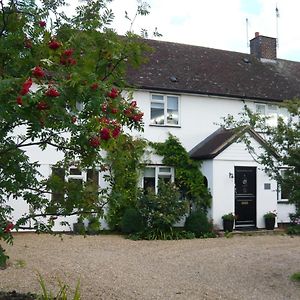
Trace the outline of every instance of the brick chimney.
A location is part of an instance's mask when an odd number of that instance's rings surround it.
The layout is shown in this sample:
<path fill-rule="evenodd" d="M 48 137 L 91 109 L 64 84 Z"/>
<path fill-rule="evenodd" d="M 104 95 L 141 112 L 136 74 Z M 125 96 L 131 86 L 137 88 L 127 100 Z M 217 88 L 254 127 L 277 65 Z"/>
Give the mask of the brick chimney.
<path fill-rule="evenodd" d="M 254 38 L 250 40 L 250 53 L 260 59 L 263 58 L 265 59 L 276 60 L 277 56 L 276 51 L 276 39 L 274 38 L 269 37 L 260 35 L 259 32 L 255 32 L 255 36 Z"/>

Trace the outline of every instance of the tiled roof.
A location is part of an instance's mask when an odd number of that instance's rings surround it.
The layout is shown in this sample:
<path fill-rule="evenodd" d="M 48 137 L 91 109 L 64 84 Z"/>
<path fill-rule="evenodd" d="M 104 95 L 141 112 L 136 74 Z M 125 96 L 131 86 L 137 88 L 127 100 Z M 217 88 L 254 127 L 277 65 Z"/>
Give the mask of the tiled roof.
<path fill-rule="evenodd" d="M 241 128 L 228 129 L 220 128 L 205 139 L 193 148 L 189 153 L 190 157 L 194 159 L 200 159 L 198 160 L 207 159 L 211 159 L 215 157 L 237 140 L 244 134 L 247 133 L 249 134 L 262 145 L 265 145 L 266 143 L 263 138 L 252 129 L 248 127 L 239 127 Z M 274 152 L 274 157 L 277 154 Z"/>
<path fill-rule="evenodd" d="M 279 59 L 272 61 L 265 62 L 258 59 L 253 55 L 235 52 L 182 44 L 151 40 L 145 40 L 146 43 L 153 48 L 153 51 L 147 54 L 149 61 L 137 69 L 128 70 L 127 76 L 127 80 L 129 84 L 137 88 L 153 90 L 167 91 L 175 93 L 190 93 L 234 97 L 246 99 L 251 99 L 275 101 L 280 101 L 296 97 L 300 97 L 300 63 L 296 62 Z"/>

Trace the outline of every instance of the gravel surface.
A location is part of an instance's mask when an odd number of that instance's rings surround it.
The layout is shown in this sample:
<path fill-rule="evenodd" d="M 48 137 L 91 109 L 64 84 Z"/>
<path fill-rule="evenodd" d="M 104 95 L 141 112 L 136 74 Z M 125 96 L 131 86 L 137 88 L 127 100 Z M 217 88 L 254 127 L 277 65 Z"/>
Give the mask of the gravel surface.
<path fill-rule="evenodd" d="M 82 299 L 231 299 L 273 299 L 300 299 L 300 283 L 290 281 L 289 276 L 295 272 L 300 272 L 300 237 L 291 237 L 282 235 L 254 236 L 235 236 L 231 238 L 202 239 L 173 241 L 131 241 L 119 236 L 107 235 L 83 237 L 79 236 L 63 235 L 62 239 L 57 236 L 29 234 L 18 234 L 15 238 L 14 246 L 5 247 L 10 258 L 10 266 L 4 270 L 0 270 L 0 290 L 16 290 L 20 292 L 39 292 L 40 288 L 35 273 L 40 272 L 44 278 L 48 287 L 54 291 L 57 286 L 57 278 L 74 288 L 80 277 Z"/>

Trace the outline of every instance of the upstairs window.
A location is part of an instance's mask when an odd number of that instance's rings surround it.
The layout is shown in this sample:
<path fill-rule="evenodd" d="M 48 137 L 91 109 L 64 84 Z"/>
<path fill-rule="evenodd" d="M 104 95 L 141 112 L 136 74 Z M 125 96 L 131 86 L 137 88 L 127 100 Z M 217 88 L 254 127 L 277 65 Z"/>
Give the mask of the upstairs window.
<path fill-rule="evenodd" d="M 153 94 L 151 100 L 151 124 L 156 125 L 169 125 L 174 126 L 179 125 L 179 98 L 178 96 L 168 95 L 161 95 Z"/>
<path fill-rule="evenodd" d="M 289 116 L 287 109 L 276 106 L 278 105 L 270 104 L 256 103 L 255 105 L 256 113 L 260 114 L 262 116 L 268 117 L 267 122 L 266 120 L 266 125 L 271 126 L 277 126 L 278 122 L 278 117 L 280 117 L 285 121 L 287 121 Z"/>

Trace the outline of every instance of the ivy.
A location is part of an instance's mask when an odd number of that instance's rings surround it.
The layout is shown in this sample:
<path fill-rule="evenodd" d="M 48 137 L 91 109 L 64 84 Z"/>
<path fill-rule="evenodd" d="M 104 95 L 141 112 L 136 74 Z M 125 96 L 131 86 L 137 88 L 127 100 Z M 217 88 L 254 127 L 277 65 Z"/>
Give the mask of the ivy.
<path fill-rule="evenodd" d="M 109 167 L 109 173 L 108 180 L 110 184 L 111 190 L 108 200 L 108 211 L 106 218 L 110 228 L 114 230 L 119 230 L 120 228 L 121 220 L 127 208 L 136 207 L 138 188 L 139 171 L 141 166 L 140 161 L 146 146 L 146 141 L 142 139 L 135 139 L 127 135 L 121 135 L 107 152 L 106 160 Z"/>
<path fill-rule="evenodd" d="M 175 184 L 179 189 L 183 197 L 187 199 L 190 203 L 195 205 L 200 208 L 204 209 L 206 211 L 210 206 L 211 200 L 211 196 L 207 188 L 204 183 L 204 177 L 200 170 L 201 163 L 193 160 L 189 156 L 189 155 L 185 149 L 176 137 L 170 134 L 168 138 L 165 142 L 161 143 L 151 143 L 151 145 L 158 155 L 163 156 L 163 163 L 166 165 L 175 167 Z"/>

